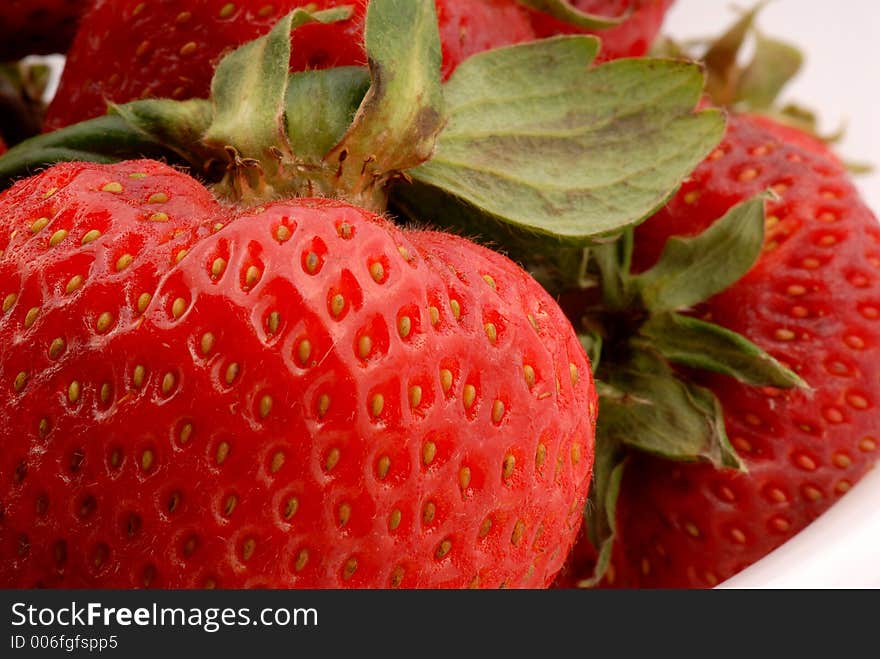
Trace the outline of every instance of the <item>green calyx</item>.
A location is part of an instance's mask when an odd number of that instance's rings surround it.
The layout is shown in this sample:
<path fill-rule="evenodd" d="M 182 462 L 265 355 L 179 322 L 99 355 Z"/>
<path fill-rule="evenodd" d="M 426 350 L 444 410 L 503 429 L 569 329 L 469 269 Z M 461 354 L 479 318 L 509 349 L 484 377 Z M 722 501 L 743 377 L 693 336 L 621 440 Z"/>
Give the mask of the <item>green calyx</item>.
<path fill-rule="evenodd" d="M 53 162 L 68 160 L 112 161 L 141 156 L 160 157 L 187 165 L 223 197 L 254 205 L 273 198 L 319 195 L 340 198 L 381 213 L 388 208 L 406 218 L 483 237 L 512 254 L 528 257 L 603 242 L 645 219 L 663 205 L 693 168 L 719 143 L 724 131 L 724 116 L 716 110 L 695 111 L 705 81 L 699 66 L 687 62 L 644 58 L 593 66 L 600 42 L 589 36 L 560 37 L 481 53 L 462 63 L 446 84 L 440 83 L 441 45 L 433 0 L 370 0 L 366 16 L 365 39 L 368 66 L 289 73 L 290 31 L 310 21 L 332 22 L 349 15 L 346 8 L 310 13 L 301 9 L 287 16 L 272 32 L 230 53 L 217 67 L 210 100 L 142 100 L 112 107 L 107 116 L 28 140 L 0 159 L 0 187 Z"/>
<path fill-rule="evenodd" d="M 670 238 L 654 267 L 636 275 L 630 272 L 633 243 L 632 232 L 591 251 L 591 268 L 601 301 L 585 310 L 581 337 L 586 349 L 602 353 L 595 375 L 600 398 L 595 483 L 585 517 L 599 556 L 593 576 L 579 585 L 587 587 L 597 584 L 607 569 L 614 537 L 614 512 L 623 470 L 631 451 L 640 451 L 674 461 L 709 463 L 720 469 L 747 470 L 728 439 L 721 403 L 711 390 L 692 381 L 688 374 L 695 369 L 721 374 L 748 385 L 786 389 L 808 385 L 796 374 L 746 338 L 723 327 L 688 314 L 693 307 L 724 290 L 746 275 L 760 256 L 764 240 L 765 194 L 731 208 L 727 214 L 697 236 Z"/>

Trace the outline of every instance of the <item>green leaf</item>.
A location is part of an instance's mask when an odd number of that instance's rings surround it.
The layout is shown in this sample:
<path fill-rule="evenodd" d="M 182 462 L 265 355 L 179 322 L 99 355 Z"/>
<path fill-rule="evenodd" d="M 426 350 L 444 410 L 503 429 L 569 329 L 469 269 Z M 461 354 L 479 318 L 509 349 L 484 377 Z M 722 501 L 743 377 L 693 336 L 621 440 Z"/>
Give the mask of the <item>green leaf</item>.
<path fill-rule="evenodd" d="M 356 199 L 361 195 L 369 197 L 373 190 L 384 196 L 384 185 L 401 171 L 414 167 L 430 158 L 434 151 L 436 140 L 445 122 L 440 70 L 442 58 L 437 16 L 433 0 L 372 0 L 368 6 L 365 28 L 365 39 L 372 84 L 343 139 L 326 156 L 327 161 L 339 167 L 340 186 Z M 385 204 L 373 201 L 372 206 Z"/>
<path fill-rule="evenodd" d="M 585 329 L 578 332 L 578 338 L 587 355 L 591 365 L 591 369 L 594 374 L 596 373 L 600 363 L 603 344 L 603 338 L 599 333 L 590 329 Z"/>
<path fill-rule="evenodd" d="M 796 373 L 785 367 L 764 351 L 741 335 L 714 324 L 674 313 L 664 313 L 652 317 L 641 327 L 640 334 L 651 342 L 652 346 L 670 361 L 695 368 L 716 372 L 730 376 L 744 383 L 756 386 L 770 386 L 780 388 L 807 387 Z"/>
<path fill-rule="evenodd" d="M 578 582 L 577 588 L 590 588 L 598 585 L 606 574 L 611 561 L 616 532 L 616 507 L 626 461 L 626 453 L 619 443 L 610 438 L 603 437 L 600 433 L 596 443 L 594 468 L 588 503 L 585 512 L 585 522 L 589 539 L 597 551 L 598 555 L 593 575 Z"/>
<path fill-rule="evenodd" d="M 654 312 L 671 311 L 690 307 L 729 287 L 748 272 L 760 256 L 764 238 L 764 193 L 750 200 L 736 205 L 701 234 L 691 238 L 675 237 L 668 240 L 656 265 L 649 270 L 633 278 L 631 282 L 640 295 L 645 308 Z"/>
<path fill-rule="evenodd" d="M 298 159 L 308 162 L 319 162 L 345 135 L 370 85 L 369 71 L 361 67 L 339 67 L 330 69 L 298 72 L 290 75 L 286 101 L 287 133 L 293 152 Z"/>
<path fill-rule="evenodd" d="M 628 6 L 622 15 L 614 18 L 584 12 L 578 9 L 568 0 L 516 0 L 521 4 L 530 8 L 550 15 L 557 19 L 583 29 L 590 29 L 597 30 L 610 28 L 620 24 L 629 18 L 632 13 L 632 7 Z"/>
<path fill-rule="evenodd" d="M 605 366 L 605 386 L 600 393 L 599 430 L 604 437 L 631 447 L 672 460 L 687 461 L 705 460 L 718 467 L 727 467 L 745 471 L 745 467 L 728 440 L 721 405 L 712 392 L 702 387 L 679 380 L 667 363 L 647 346 L 641 345 L 634 341 L 629 361 L 610 370 Z"/>
<path fill-rule="evenodd" d="M 738 58 L 746 39 L 752 28 L 757 16 L 769 0 L 763 0 L 746 12 L 724 33 L 713 42 L 705 53 L 702 58 L 709 73 L 707 84 L 707 91 L 715 102 L 720 105 L 730 105 L 736 97 L 741 70 L 737 63 Z"/>
<path fill-rule="evenodd" d="M 265 36 L 245 44 L 222 59 L 216 69 L 211 88 L 215 110 L 213 123 L 204 135 L 206 145 L 221 150 L 233 145 L 241 158 L 258 160 L 271 176 L 278 163 L 278 158 L 272 156 L 272 148 L 284 150 L 287 145 L 283 117 L 289 73 L 291 31 L 302 25 L 314 21 L 326 23 L 344 19 L 351 15 L 350 7 L 342 7 L 313 13 L 298 8 L 286 16 Z"/>
<path fill-rule="evenodd" d="M 111 163 L 134 157 L 157 158 L 174 155 L 150 136 L 134 128 L 119 116 L 104 116 L 95 119 L 31 138 L 15 146 L 0 158 L 0 189 L 8 187 L 15 179 L 30 175 L 49 165 L 61 162 L 84 161 L 102 163 Z"/>
<path fill-rule="evenodd" d="M 592 256 L 599 270 L 604 302 L 613 310 L 620 310 L 626 308 L 631 302 L 630 287 L 630 274 L 634 237 L 632 230 L 626 230 L 619 239 L 604 244 L 598 245 L 592 249 Z"/>
<path fill-rule="evenodd" d="M 205 146 L 201 141 L 201 137 L 211 124 L 214 116 L 212 104 L 208 100 L 196 99 L 181 101 L 174 101 L 166 99 L 148 99 L 120 105 L 111 104 L 108 115 L 120 117 L 130 126 L 158 144 L 166 145 L 168 149 L 178 154 L 183 160 L 202 169 L 202 173 L 207 172 L 213 161 L 224 158 L 224 151 L 215 151 Z"/>
<path fill-rule="evenodd" d="M 750 63 L 741 73 L 735 100 L 747 104 L 750 110 L 758 110 L 770 108 L 774 103 L 784 87 L 796 76 L 802 66 L 804 58 L 800 50 L 792 45 L 766 36 L 755 30 L 755 52 Z"/>
<path fill-rule="evenodd" d="M 445 86 L 449 123 L 439 138 L 434 158 L 409 173 L 419 182 L 442 190 L 470 208 L 472 217 L 482 213 L 521 232 L 581 246 L 640 222 L 664 204 L 683 179 L 719 141 L 724 131 L 724 118 L 716 110 L 693 112 L 702 90 L 703 77 L 698 65 L 683 62 L 646 59 L 620 60 L 589 69 L 599 46 L 593 37 L 571 35 L 484 52 L 463 62 Z"/>

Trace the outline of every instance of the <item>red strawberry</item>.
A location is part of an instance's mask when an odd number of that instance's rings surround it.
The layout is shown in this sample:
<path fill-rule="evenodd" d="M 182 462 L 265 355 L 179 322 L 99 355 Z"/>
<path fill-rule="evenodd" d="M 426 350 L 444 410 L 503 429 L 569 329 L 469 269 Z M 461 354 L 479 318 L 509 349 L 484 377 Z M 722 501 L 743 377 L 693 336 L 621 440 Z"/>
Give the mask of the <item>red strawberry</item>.
<path fill-rule="evenodd" d="M 498 254 L 446 234 L 401 230 L 363 210 L 329 200 L 282 201 L 250 212 L 222 206 L 197 181 L 157 162 L 136 161 L 113 165 L 60 164 L 0 195 L 0 303 L 0 380 L 3 384 L 0 473 L 0 583 L 5 587 L 259 586 L 378 587 L 546 586 L 558 570 L 579 526 L 591 465 L 595 403 L 588 361 L 557 305 L 525 272 Z"/>
<path fill-rule="evenodd" d="M 31 54 L 64 53 L 73 40 L 79 18 L 84 11 L 90 0 L 5 0 L 0 6 L 0 61 L 20 59 Z"/>
<path fill-rule="evenodd" d="M 320 0 L 289 0 L 269 5 L 251 0 L 235 3 L 218 0 L 204 0 L 185 9 L 170 0 L 156 0 L 147 4 L 137 0 L 99 0 L 84 18 L 80 33 L 70 52 L 59 90 L 47 113 L 45 127 L 49 131 L 106 113 L 106 101 L 121 103 L 147 96 L 182 99 L 207 96 L 214 65 L 222 53 L 264 33 L 283 15 L 295 7 L 310 6 L 324 8 L 353 3 L 356 12 L 349 20 L 329 25 L 304 26 L 293 36 L 293 70 L 365 63 L 362 41 L 364 11 L 368 0 Z M 436 0 L 444 56 L 443 75 L 447 78 L 462 60 L 478 52 L 554 34 L 583 31 L 525 8 L 518 0 Z M 581 9 L 612 17 L 621 15 L 633 4 L 635 13 L 620 26 L 598 32 L 604 41 L 600 60 L 644 54 L 657 32 L 671 0 L 604 0 L 597 2 L 581 2 Z"/>
<path fill-rule="evenodd" d="M 633 455 L 625 467 L 617 515 L 617 541 L 606 583 L 620 586 L 711 587 L 769 553 L 823 512 L 870 469 L 878 457 L 877 406 L 880 399 L 880 369 L 876 355 L 880 340 L 880 227 L 851 184 L 842 165 L 809 135 L 788 139 L 795 131 L 752 116 L 733 116 L 725 142 L 694 173 L 670 204 L 636 231 L 634 259 L 638 270 L 650 267 L 671 235 L 694 235 L 709 226 L 732 205 L 772 187 L 780 198 L 769 203 L 763 254 L 754 268 L 740 281 L 697 309 L 698 314 L 749 338 L 796 371 L 812 388 L 787 391 L 749 387 L 723 376 L 707 376 L 702 380 L 721 401 L 730 441 L 748 467 L 748 474 Z M 590 575 L 592 550 L 585 540 L 579 546 L 563 585 Z"/>
<path fill-rule="evenodd" d="M 629 10 L 633 13 L 619 25 L 605 30 L 593 32 L 602 39 L 602 49 L 599 55 L 599 62 L 625 57 L 638 57 L 646 54 L 660 30 L 666 13 L 675 0 L 575 0 L 571 4 L 577 9 L 586 13 L 612 18 L 622 16 Z M 561 34 L 577 33 L 581 31 L 545 14 L 532 11 L 531 16 L 536 35 L 540 38 Z"/>
<path fill-rule="evenodd" d="M 345 2 L 341 0 L 287 0 L 272 4 L 250 0 L 231 4 L 223 0 L 206 0 L 181 8 L 178 2 L 163 0 L 146 3 L 136 0 L 98 0 L 86 17 L 71 53 L 57 94 L 47 113 L 46 128 L 55 129 L 106 113 L 106 101 L 125 102 L 146 96 L 178 98 L 207 97 L 214 66 L 220 54 L 268 31 L 284 14 L 297 7 L 315 6 L 319 9 L 348 4 L 356 6 L 351 19 L 329 25 L 304 26 L 293 35 L 292 70 L 366 63 L 362 43 L 364 11 L 368 0 Z M 464 58 L 486 49 L 534 39 L 534 34 L 525 11 L 513 0 L 441 0 L 437 3 L 444 54 L 444 75 L 448 75 Z"/>

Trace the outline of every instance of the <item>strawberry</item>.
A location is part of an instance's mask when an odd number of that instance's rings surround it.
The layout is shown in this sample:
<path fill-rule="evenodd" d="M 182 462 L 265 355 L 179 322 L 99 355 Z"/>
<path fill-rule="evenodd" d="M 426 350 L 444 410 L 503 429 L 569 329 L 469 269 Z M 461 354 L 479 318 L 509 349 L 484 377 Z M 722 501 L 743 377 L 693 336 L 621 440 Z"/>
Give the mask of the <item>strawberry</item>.
<path fill-rule="evenodd" d="M 735 204 L 769 188 L 779 196 L 767 204 L 766 234 L 760 259 L 743 279 L 696 308 L 693 313 L 749 338 L 796 372 L 810 387 L 787 391 L 750 387 L 722 375 L 703 375 L 698 379 L 720 400 L 730 441 L 744 462 L 747 474 L 703 464 L 683 464 L 632 453 L 625 464 L 616 517 L 616 541 L 605 584 L 629 587 L 711 587 L 758 560 L 798 532 L 835 502 L 872 467 L 878 456 L 877 420 L 880 380 L 875 352 L 880 341 L 877 302 L 880 291 L 880 233 L 874 216 L 859 197 L 843 166 L 819 141 L 769 119 L 733 115 L 724 143 L 697 169 L 668 206 L 636 230 L 633 256 L 634 268 L 644 272 L 654 264 L 671 236 L 699 234 Z M 590 575 L 595 554 L 587 539 L 579 544 L 561 585 L 571 585 Z"/>
<path fill-rule="evenodd" d="M 603 46 L 599 56 L 601 62 L 624 57 L 640 57 L 647 53 L 659 32 L 666 13 L 675 0 L 575 0 L 571 4 L 577 9 L 585 13 L 612 18 L 626 16 L 625 20 L 619 24 L 608 29 L 587 32 L 597 34 L 602 40 Z M 580 29 L 540 12 L 531 12 L 531 20 L 537 37 L 542 38 L 560 34 L 580 33 Z"/>
<path fill-rule="evenodd" d="M 17 60 L 32 54 L 65 53 L 73 40 L 78 21 L 90 0 L 5 0 L 0 7 L 0 61 L 8 61 Z"/>
<path fill-rule="evenodd" d="M 273 4 L 248 0 L 232 4 L 223 0 L 207 0 L 182 9 L 177 2 L 162 0 L 146 4 L 138 0 L 99 0 L 85 17 L 55 98 L 47 114 L 46 127 L 51 130 L 106 113 L 106 100 L 120 103 L 148 96 L 180 99 L 207 96 L 214 65 L 221 54 L 264 33 L 291 9 L 308 5 L 323 8 L 349 4 L 356 8 L 350 19 L 332 24 L 304 26 L 293 35 L 291 68 L 298 70 L 365 63 L 362 40 L 366 0 L 347 2 L 340 0 L 287 0 Z M 440 0 L 437 4 L 444 54 L 444 74 L 448 76 L 461 60 L 482 50 L 534 39 L 534 33 L 524 10 L 513 0 Z"/>
<path fill-rule="evenodd" d="M 292 70 L 298 70 L 365 63 L 362 45 L 363 19 L 368 0 L 323 0 L 319 1 L 291 0 L 270 4 L 248 0 L 232 4 L 223 0 L 206 0 L 183 10 L 172 0 L 158 0 L 146 4 L 138 0 L 99 0 L 84 18 L 55 97 L 48 110 L 45 126 L 49 131 L 106 113 L 107 100 L 119 103 L 145 97 L 191 98 L 207 96 L 214 65 L 222 53 L 266 32 L 283 15 L 295 7 L 313 6 L 319 9 L 349 4 L 356 10 L 349 20 L 329 25 L 303 26 L 293 37 Z M 519 0 L 436 0 L 443 51 L 443 77 L 448 78 L 461 61 L 481 51 L 527 41 L 554 34 L 585 31 L 526 8 Z M 619 16 L 633 5 L 635 13 L 623 23 L 608 30 L 591 30 L 603 38 L 602 60 L 643 54 L 658 30 L 669 2 L 612 1 L 588 3 L 583 8 L 611 17 Z"/>
<path fill-rule="evenodd" d="M 362 209 L 329 200 L 282 201 L 254 211 L 227 209 L 192 178 L 151 160 L 112 165 L 61 164 L 8 190 L 2 197 L 2 379 L 5 389 L 2 428 L 0 582 L 4 587 L 279 586 L 331 587 L 546 586 L 560 567 L 577 529 L 591 467 L 593 394 L 589 364 L 557 305 L 528 275 L 501 255 L 447 234 L 400 230 Z"/>

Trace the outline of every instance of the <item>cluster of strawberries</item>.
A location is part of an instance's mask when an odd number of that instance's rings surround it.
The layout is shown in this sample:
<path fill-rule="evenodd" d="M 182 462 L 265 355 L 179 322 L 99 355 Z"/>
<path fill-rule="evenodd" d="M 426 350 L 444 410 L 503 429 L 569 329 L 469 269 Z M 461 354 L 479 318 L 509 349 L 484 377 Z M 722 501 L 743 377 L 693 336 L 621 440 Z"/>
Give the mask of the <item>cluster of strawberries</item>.
<path fill-rule="evenodd" d="M 229 588 L 258 587 L 712 587 L 751 564 L 807 526 L 870 469 L 878 457 L 880 379 L 880 229 L 840 161 L 821 140 L 767 115 L 729 108 L 724 135 L 694 157 L 660 163 L 678 176 L 655 203 L 573 245 L 567 232 L 502 223 L 507 196 L 478 189 L 507 157 L 493 142 L 510 133 L 541 162 L 541 177 L 506 177 L 513 200 L 519 187 L 541 188 L 545 200 L 568 179 L 538 142 L 571 128 L 570 116 L 515 126 L 484 122 L 478 134 L 461 128 L 470 97 L 481 109 L 515 102 L 496 89 L 536 88 L 550 105 L 565 63 L 548 55 L 539 74 L 514 63 L 571 48 L 601 48 L 582 69 L 623 77 L 632 66 L 648 75 L 664 60 L 647 58 L 672 0 L 321 0 L 317 1 L 13 0 L 0 6 L 0 59 L 66 52 L 66 67 L 37 137 L 8 133 L 0 163 L 0 458 L 0 587 Z M 622 94 L 650 123 L 620 123 L 649 143 L 667 108 L 635 87 Z M 486 162 L 467 153 L 473 192 L 462 192 L 453 139 L 481 143 Z M 578 127 L 613 119 L 600 93 Z M 439 66 L 394 62 L 404 47 Z M 577 197 L 586 227 L 602 213 Z M 252 68 L 281 54 L 282 72 Z M 599 188 L 624 170 L 611 161 Z M 410 220 L 433 223 L 440 231 L 405 227 Z M 662 136 L 688 144 L 695 130 Z M 432 103 L 441 82 L 446 105 Z M 490 248 L 457 236 L 463 229 Z"/>

